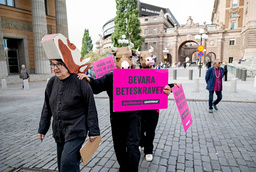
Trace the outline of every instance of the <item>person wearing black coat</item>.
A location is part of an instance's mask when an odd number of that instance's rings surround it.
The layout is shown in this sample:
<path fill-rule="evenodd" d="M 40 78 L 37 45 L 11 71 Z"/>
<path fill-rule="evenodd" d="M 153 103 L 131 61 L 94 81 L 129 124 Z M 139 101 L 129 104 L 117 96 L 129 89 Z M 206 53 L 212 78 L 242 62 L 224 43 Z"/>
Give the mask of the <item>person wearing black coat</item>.
<path fill-rule="evenodd" d="M 111 72 L 98 79 L 90 78 L 89 79 L 90 84 L 92 88 L 94 95 L 106 90 L 109 97 L 110 111 L 110 119 L 112 131 L 112 135 L 115 153 L 116 153 L 117 160 L 120 166 L 120 172 L 128 171 L 134 172 L 138 171 L 138 167 L 140 158 L 140 153 L 138 147 L 139 147 L 141 127 L 141 111 L 131 111 L 117 112 L 113 112 L 113 73 Z"/>
<path fill-rule="evenodd" d="M 94 141 L 96 137 L 100 135 L 100 131 L 98 125 L 98 118 L 94 98 L 91 87 L 86 80 L 80 80 L 77 78 L 77 74 L 71 74 L 62 60 L 56 59 L 58 60 L 51 60 L 51 65 L 52 71 L 56 76 L 51 77 L 47 84 L 44 103 L 39 124 L 38 137 L 42 142 L 50 126 L 51 118 L 53 118 L 52 124 L 53 136 L 57 144 L 57 152 L 58 168 L 60 172 L 76 172 L 80 171 L 79 167 L 81 158 L 79 151 L 88 133 L 90 137 L 90 141 Z"/>
<path fill-rule="evenodd" d="M 117 160 L 120 166 L 119 171 L 122 172 L 137 172 L 139 164 L 140 157 L 140 153 L 139 148 L 141 136 L 141 117 L 142 111 L 133 111 L 113 112 L 113 72 L 111 72 L 98 79 L 90 78 L 83 74 L 80 74 L 79 77 L 81 79 L 86 77 L 92 88 L 94 94 L 98 94 L 106 90 L 109 97 L 110 113 L 110 118 L 114 148 L 116 154 Z M 171 92 L 171 87 L 165 87 L 164 92 L 169 95 Z"/>
<path fill-rule="evenodd" d="M 224 69 L 224 81 L 227 81 L 227 72 L 228 74 L 227 66 L 227 62 L 225 62 Z"/>

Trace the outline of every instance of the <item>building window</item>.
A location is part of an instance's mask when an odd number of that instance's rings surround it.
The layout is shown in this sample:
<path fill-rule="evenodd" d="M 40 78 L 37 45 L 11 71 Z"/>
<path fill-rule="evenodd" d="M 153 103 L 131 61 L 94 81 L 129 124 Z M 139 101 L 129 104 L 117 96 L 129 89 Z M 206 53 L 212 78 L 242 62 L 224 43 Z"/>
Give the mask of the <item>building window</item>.
<path fill-rule="evenodd" d="M 233 37 L 231 40 L 230 38 L 229 45 L 235 45 L 235 39 Z"/>
<path fill-rule="evenodd" d="M 156 42 L 153 42 L 153 47 L 155 50 L 157 46 Z"/>
<path fill-rule="evenodd" d="M 1 4 L 13 7 L 15 6 L 14 0 L 0 0 L 0 4 Z"/>
<path fill-rule="evenodd" d="M 144 45 L 144 49 L 147 50 L 148 48 L 148 43 L 145 43 Z"/>
<path fill-rule="evenodd" d="M 231 16 L 232 17 L 236 17 L 238 15 L 236 13 L 232 13 Z"/>
<path fill-rule="evenodd" d="M 233 61 L 233 57 L 229 57 L 229 63 L 232 63 Z"/>
<path fill-rule="evenodd" d="M 231 31 L 233 29 L 236 29 L 236 23 L 235 22 L 231 22 L 230 27 Z"/>
<path fill-rule="evenodd" d="M 143 21 L 148 21 L 148 18 L 147 18 Z"/>
<path fill-rule="evenodd" d="M 153 20 L 156 21 L 157 19 L 157 17 L 154 17 Z"/>
<path fill-rule="evenodd" d="M 145 29 L 144 32 L 145 35 L 148 35 L 148 29 Z"/>
<path fill-rule="evenodd" d="M 238 0 L 233 0 L 232 3 L 232 7 L 239 5 L 238 4 Z"/>
<path fill-rule="evenodd" d="M 153 35 L 156 35 L 157 33 L 157 29 L 155 27 L 153 30 Z"/>

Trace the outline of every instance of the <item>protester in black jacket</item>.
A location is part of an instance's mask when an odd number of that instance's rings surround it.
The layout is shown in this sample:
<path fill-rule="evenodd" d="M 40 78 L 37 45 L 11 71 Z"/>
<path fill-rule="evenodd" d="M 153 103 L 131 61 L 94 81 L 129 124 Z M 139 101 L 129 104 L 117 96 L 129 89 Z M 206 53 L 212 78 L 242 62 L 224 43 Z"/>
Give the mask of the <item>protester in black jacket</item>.
<path fill-rule="evenodd" d="M 45 99 L 38 130 L 38 139 L 43 140 L 50 126 L 51 118 L 53 118 L 52 124 L 53 136 L 57 144 L 58 169 L 62 172 L 79 171 L 80 157 L 79 151 L 89 131 L 90 141 L 94 141 L 96 137 L 100 135 L 100 131 L 98 125 L 98 118 L 94 99 L 91 87 L 85 79 L 81 80 L 77 79 L 77 74 L 71 74 L 62 60 L 51 60 L 52 71 L 55 75 L 48 82 L 45 92 Z"/>
<path fill-rule="evenodd" d="M 120 166 L 120 172 L 126 171 L 130 171 L 134 172 L 138 171 L 138 167 L 140 158 L 140 153 L 138 148 L 140 140 L 140 129 L 141 115 L 141 111 L 133 111 L 117 112 L 113 112 L 113 72 L 105 75 L 101 78 L 97 79 L 90 78 L 90 84 L 92 88 L 94 94 L 97 94 L 103 91 L 107 91 L 109 97 L 110 111 L 110 119 L 112 131 L 113 142 L 117 160 Z"/>
<path fill-rule="evenodd" d="M 94 94 L 97 94 L 103 91 L 107 91 L 109 98 L 110 104 L 110 119 L 112 131 L 113 142 L 117 160 L 120 166 L 119 171 L 122 172 L 134 172 L 138 171 L 139 162 L 140 158 L 140 153 L 139 149 L 141 134 L 141 115 L 142 111 L 133 111 L 113 112 L 113 73 L 111 72 L 98 79 L 90 78 L 83 74 L 80 74 L 79 77 L 80 79 L 86 77 L 90 84 L 92 88 Z M 171 92 L 171 88 L 168 86 L 166 86 L 164 92 L 169 95 Z"/>

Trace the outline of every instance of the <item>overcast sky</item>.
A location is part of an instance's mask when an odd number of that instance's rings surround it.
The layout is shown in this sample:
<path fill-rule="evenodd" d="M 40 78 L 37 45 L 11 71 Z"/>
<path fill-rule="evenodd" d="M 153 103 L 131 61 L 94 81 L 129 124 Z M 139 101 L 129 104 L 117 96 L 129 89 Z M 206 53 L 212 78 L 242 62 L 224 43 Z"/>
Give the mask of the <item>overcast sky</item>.
<path fill-rule="evenodd" d="M 102 27 L 106 22 L 115 17 L 116 13 L 116 4 L 115 0 L 66 0 L 67 10 L 68 23 L 68 27 L 69 37 L 70 41 L 76 45 L 78 49 L 81 49 L 82 44 L 82 40 L 84 32 L 84 29 L 89 29 L 89 33 L 92 39 L 94 47 L 95 49 L 95 42 L 100 39 L 99 34 L 102 34 Z M 213 8 L 214 0 L 141 0 L 141 2 L 147 3 L 153 5 L 165 8 L 169 8 L 172 13 L 179 23 L 180 25 L 185 24 L 189 16 L 191 16 L 195 23 L 202 25 L 205 20 L 207 24 L 211 24 L 211 16 Z"/>

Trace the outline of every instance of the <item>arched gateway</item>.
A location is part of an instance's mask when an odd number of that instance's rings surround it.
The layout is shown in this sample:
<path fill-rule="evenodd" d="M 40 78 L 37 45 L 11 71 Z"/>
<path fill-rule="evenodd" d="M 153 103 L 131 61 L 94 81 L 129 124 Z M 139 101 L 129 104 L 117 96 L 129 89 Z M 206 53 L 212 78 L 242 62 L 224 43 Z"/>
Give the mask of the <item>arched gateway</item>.
<path fill-rule="evenodd" d="M 177 62 L 183 63 L 185 61 L 189 63 L 195 63 L 198 59 L 197 54 L 198 52 L 197 47 L 202 44 L 205 48 L 204 53 L 204 58 L 201 59 L 205 65 L 210 59 L 212 61 L 217 58 L 223 61 L 227 61 L 228 57 L 224 56 L 224 49 L 222 48 L 230 39 L 225 37 L 224 33 L 225 31 L 224 27 L 219 26 L 215 25 L 209 25 L 205 23 L 202 25 L 193 22 L 193 20 L 190 16 L 185 24 L 177 28 L 176 25 L 172 28 L 165 28 L 164 24 L 162 29 L 157 29 L 157 34 L 151 35 L 149 34 L 150 32 L 145 35 L 142 32 L 142 36 L 145 36 L 145 44 L 148 46 L 152 44 L 156 47 L 154 53 L 156 56 L 156 63 L 167 61 L 173 65 Z M 195 38 L 196 35 L 200 35 L 204 34 L 199 32 L 201 28 L 208 37 L 208 39 L 199 40 Z M 144 25 L 144 18 L 140 20 L 142 26 L 142 30 L 145 30 Z M 152 27 L 154 27 L 153 24 L 154 21 L 159 21 L 158 17 L 157 20 L 153 20 L 147 19 L 152 22 Z M 150 30 L 151 25 L 147 25 L 147 30 Z M 142 45 L 142 50 L 146 46 Z M 166 54 L 166 50 L 169 52 Z M 163 15 L 163 20 L 165 19 Z"/>

